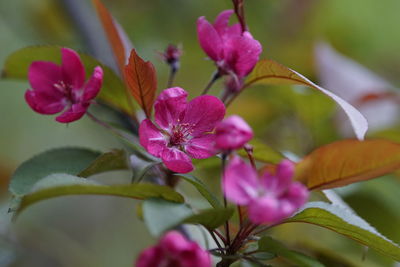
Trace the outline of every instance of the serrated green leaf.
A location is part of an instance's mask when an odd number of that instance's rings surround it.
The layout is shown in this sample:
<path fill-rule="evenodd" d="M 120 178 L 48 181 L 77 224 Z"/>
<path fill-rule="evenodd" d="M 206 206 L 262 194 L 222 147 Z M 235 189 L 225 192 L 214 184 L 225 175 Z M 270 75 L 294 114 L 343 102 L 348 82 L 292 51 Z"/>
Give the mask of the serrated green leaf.
<path fill-rule="evenodd" d="M 92 162 L 102 154 L 100 152 L 82 148 L 58 148 L 43 152 L 26 161 L 19 166 L 12 176 L 9 189 L 14 195 L 19 196 L 26 194 L 31 190 L 33 185 L 43 178 L 53 173 L 65 173 L 73 175 L 77 175 L 87 167 Z"/>
<path fill-rule="evenodd" d="M 352 239 L 377 251 L 382 254 L 386 255 L 397 261 L 400 261 L 400 247 L 392 241 L 382 235 L 374 228 L 361 218 L 351 211 L 338 205 L 333 205 L 323 202 L 310 202 L 298 213 L 294 216 L 286 220 L 284 223 L 295 222 L 300 222 L 314 224 L 329 229 Z"/>
<path fill-rule="evenodd" d="M 194 176 L 189 174 L 174 174 L 180 177 L 186 181 L 192 184 L 205 199 L 209 202 L 212 207 L 217 208 L 221 208 L 222 206 L 218 200 L 207 188 L 203 182 Z"/>
<path fill-rule="evenodd" d="M 283 244 L 278 241 L 271 238 L 272 237 L 265 236 L 260 239 L 258 243 L 259 249 L 261 251 L 272 253 L 282 257 L 299 267 L 323 267 L 324 265 L 319 262 L 315 259 L 296 251 L 287 249 Z"/>
<path fill-rule="evenodd" d="M 265 144 L 261 141 L 257 139 L 254 139 L 248 143 L 253 146 L 253 155 L 255 159 L 262 162 L 276 164 L 280 162 L 284 157 L 283 155 L 273 149 L 269 146 Z M 238 151 L 239 156 L 247 157 L 247 152 L 242 149 Z"/>
<path fill-rule="evenodd" d="M 40 201 L 56 197 L 71 195 L 106 195 L 124 197 L 136 199 L 145 199 L 153 197 L 163 198 L 169 201 L 182 202 L 184 200 L 182 196 L 169 187 L 152 184 L 147 184 L 143 183 L 139 184 L 117 185 L 103 185 L 92 181 L 67 174 L 53 174 L 38 182 L 33 188 L 32 192 L 22 197 L 18 208 L 16 214 L 18 214 L 29 206 Z"/>
<path fill-rule="evenodd" d="M 26 80 L 29 66 L 34 61 L 50 61 L 59 64 L 61 63 L 61 47 L 57 46 L 31 46 L 18 50 L 10 55 L 6 59 L 2 74 L 2 79 L 22 79 Z M 102 64 L 94 58 L 83 53 L 79 53 L 85 67 L 86 75 L 89 76 L 91 75 L 95 66 L 102 66 L 104 73 L 103 85 L 98 97 L 101 100 L 113 107 L 130 114 L 134 112 L 130 107 L 126 93 L 124 84 L 118 76 L 108 67 Z"/>
<path fill-rule="evenodd" d="M 128 161 L 127 156 L 125 151 L 121 149 L 116 149 L 112 151 L 104 153 L 98 157 L 86 168 L 77 175 L 83 177 L 88 177 L 92 175 L 104 172 L 115 170 L 119 170 L 128 169 Z"/>

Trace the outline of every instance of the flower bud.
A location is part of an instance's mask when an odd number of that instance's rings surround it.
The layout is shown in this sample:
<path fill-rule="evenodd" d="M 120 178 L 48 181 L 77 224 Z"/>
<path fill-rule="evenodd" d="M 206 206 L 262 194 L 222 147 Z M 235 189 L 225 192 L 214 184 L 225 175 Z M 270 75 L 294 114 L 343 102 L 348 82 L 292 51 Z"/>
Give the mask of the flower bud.
<path fill-rule="evenodd" d="M 232 115 L 221 122 L 216 126 L 216 139 L 215 144 L 217 149 L 225 150 L 229 150 L 238 149 L 244 146 L 253 136 L 253 132 L 249 125 L 240 117 L 236 115 Z"/>

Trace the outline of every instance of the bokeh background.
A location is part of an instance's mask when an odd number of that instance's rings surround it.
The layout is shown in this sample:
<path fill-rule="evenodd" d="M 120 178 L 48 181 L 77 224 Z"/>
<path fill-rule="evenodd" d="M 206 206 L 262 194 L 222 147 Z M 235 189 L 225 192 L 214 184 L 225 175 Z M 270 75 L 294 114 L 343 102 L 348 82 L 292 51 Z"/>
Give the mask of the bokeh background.
<path fill-rule="evenodd" d="M 109 197 L 65 197 L 40 203 L 27 210 L 12 224 L 7 210 L 10 196 L 7 192 L 8 180 L 17 166 L 34 155 L 51 148 L 63 146 L 83 146 L 105 151 L 123 145 L 87 118 L 66 126 L 56 123 L 52 117 L 35 114 L 25 103 L 23 95 L 28 86 L 28 82 L 0 80 L 0 266 L 131 266 L 140 249 L 155 242 L 136 215 L 136 201 Z M 340 94 L 344 99 L 353 86 L 365 88 L 365 92 L 377 90 L 395 90 L 400 83 L 400 43 L 399 18 L 400 2 L 395 0 L 245 0 L 247 22 L 254 37 L 263 44 L 263 57 L 274 59 L 335 91 L 335 81 L 342 85 Z M 192 96 L 200 93 L 214 70 L 213 64 L 208 61 L 198 45 L 195 24 L 198 17 L 204 15 L 211 20 L 222 10 L 231 8 L 230 0 L 102 0 L 126 31 L 140 55 L 152 61 L 157 67 L 160 91 L 167 82 L 168 68 L 157 55 L 157 51 L 162 51 L 169 43 L 182 44 L 184 52 L 176 84 L 188 90 Z M 347 136 L 346 126 L 332 101 L 308 88 L 261 87 L 249 88 L 230 109 L 229 113 L 241 114 L 252 126 L 258 138 L 280 151 L 289 151 L 300 158 L 316 147 Z M 106 63 L 110 62 L 110 51 L 89 0 L 0 0 L 0 69 L 9 54 L 16 50 L 27 46 L 48 44 L 65 46 L 99 56 Z M 329 266 L 395 266 L 394 262 L 334 233 L 308 225 L 288 225 L 277 228 L 273 234 L 294 248 L 300 249 L 323 260 Z M 399 180 L 395 174 L 337 190 L 362 217 L 395 242 L 400 243 L 400 221 Z M 385 119 L 389 122 L 373 128 L 369 137 L 383 137 L 400 142 L 397 107 L 388 112 L 384 107 L 392 104 L 381 102 L 369 108 L 377 121 Z M 114 172 L 93 178 L 108 183 L 127 182 L 130 178 L 129 172 Z M 219 189 L 216 174 L 211 168 L 199 174 L 217 193 Z M 346 65 L 347 59 L 330 64 L 327 55 L 342 58 L 335 51 L 361 64 Z M 183 185 L 179 188 L 195 201 L 199 196 Z M 328 52 L 316 53 L 317 44 L 321 45 L 323 41 Z M 218 95 L 223 85 L 219 81 L 211 92 Z M 325 79 L 326 75 L 331 76 L 330 82 Z"/>

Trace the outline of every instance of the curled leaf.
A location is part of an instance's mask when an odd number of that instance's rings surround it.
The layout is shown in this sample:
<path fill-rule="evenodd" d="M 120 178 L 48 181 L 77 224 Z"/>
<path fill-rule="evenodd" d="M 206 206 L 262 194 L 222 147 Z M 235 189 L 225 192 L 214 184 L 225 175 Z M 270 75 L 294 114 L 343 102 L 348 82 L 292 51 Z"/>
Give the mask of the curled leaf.
<path fill-rule="evenodd" d="M 368 124 L 366 119 L 360 112 L 347 102 L 333 93 L 317 85 L 302 75 L 291 69 L 272 60 L 260 60 L 252 72 L 247 79 L 244 87 L 247 87 L 253 84 L 265 84 L 269 85 L 292 84 L 307 86 L 318 90 L 334 100 L 343 110 L 347 115 L 351 123 L 355 133 L 358 139 L 362 140 L 368 128 Z"/>

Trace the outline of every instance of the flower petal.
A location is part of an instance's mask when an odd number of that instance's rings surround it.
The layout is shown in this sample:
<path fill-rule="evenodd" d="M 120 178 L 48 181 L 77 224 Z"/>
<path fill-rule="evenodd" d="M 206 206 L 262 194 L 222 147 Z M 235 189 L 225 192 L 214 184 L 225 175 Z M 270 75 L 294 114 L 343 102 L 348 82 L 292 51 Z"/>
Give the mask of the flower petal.
<path fill-rule="evenodd" d="M 203 159 L 208 158 L 215 155 L 216 153 L 214 144 L 215 142 L 215 135 L 213 134 L 207 134 L 202 136 L 194 138 L 189 141 L 185 147 L 186 152 L 188 153 L 190 157 L 197 159 Z"/>
<path fill-rule="evenodd" d="M 234 38 L 227 39 L 225 42 L 225 48 L 224 52 L 226 64 L 234 71 L 237 76 L 242 77 L 246 76 L 254 67 L 257 62 L 262 51 L 262 47 L 260 43 L 251 36 L 249 32 L 244 32 L 242 36 Z"/>
<path fill-rule="evenodd" d="M 139 132 L 140 144 L 151 154 L 157 157 L 161 157 L 161 154 L 163 150 L 167 147 L 167 141 L 166 141 L 164 136 L 160 131 L 149 119 L 146 119 L 141 122 L 139 129 Z"/>
<path fill-rule="evenodd" d="M 217 16 L 214 23 L 214 27 L 220 35 L 221 36 L 223 35 L 228 27 L 229 20 L 231 16 L 234 12 L 233 10 L 224 10 Z"/>
<path fill-rule="evenodd" d="M 260 224 L 275 223 L 279 221 L 283 218 L 280 208 L 281 209 L 279 201 L 275 198 L 270 196 L 265 196 L 263 197 L 254 199 L 248 206 L 248 212 L 249 218 L 253 223 Z"/>
<path fill-rule="evenodd" d="M 28 78 L 31 86 L 34 90 L 47 92 L 49 94 L 54 94 L 54 96 L 61 97 L 64 95 L 53 86 L 62 80 L 61 67 L 52 62 L 40 61 L 34 61 L 29 67 L 28 74 Z"/>
<path fill-rule="evenodd" d="M 63 79 L 67 85 L 72 85 L 73 89 L 80 89 L 84 85 L 85 79 L 85 72 L 83 64 L 78 54 L 74 50 L 67 48 L 61 48 L 62 58 L 62 64 L 61 66 Z"/>
<path fill-rule="evenodd" d="M 257 197 L 258 191 L 258 180 L 256 171 L 248 164 L 247 164 L 237 156 L 234 157 L 226 168 L 223 179 L 222 183 L 225 196 L 231 201 L 236 204 L 245 205 L 249 203 L 252 199 Z"/>
<path fill-rule="evenodd" d="M 244 146 L 253 136 L 253 132 L 249 125 L 240 117 L 236 115 L 232 115 L 219 123 L 216 127 L 216 147 L 219 149 L 225 150 L 238 149 Z"/>
<path fill-rule="evenodd" d="M 215 128 L 216 124 L 222 120 L 225 114 L 225 107 L 221 100 L 214 96 L 204 95 L 195 98 L 191 101 L 188 104 L 185 116 L 182 123 L 186 123 L 192 127 L 192 131 L 191 135 L 195 137 L 207 132 L 211 132 Z"/>
<path fill-rule="evenodd" d="M 25 99 L 26 101 L 33 110 L 41 114 L 49 114 L 47 115 L 54 114 L 60 112 L 65 108 L 65 104 L 63 100 L 64 99 L 58 99 L 44 91 L 43 92 L 36 90 L 27 90 L 25 94 Z"/>
<path fill-rule="evenodd" d="M 209 23 L 204 17 L 200 17 L 197 22 L 197 26 L 198 38 L 201 46 L 204 51 L 212 60 L 217 61 L 223 59 L 223 45 L 222 40 L 214 26 Z"/>
<path fill-rule="evenodd" d="M 162 159 L 167 168 L 175 172 L 180 173 L 186 173 L 191 172 L 194 168 L 190 158 L 183 152 L 175 148 L 167 148 L 162 152 L 161 157 Z"/>
<path fill-rule="evenodd" d="M 183 89 L 179 87 L 174 87 L 172 88 L 168 88 L 161 92 L 157 99 L 155 103 L 155 120 L 158 125 L 164 129 L 169 129 L 170 125 L 175 125 L 178 121 L 182 120 L 184 113 L 187 107 L 187 97 L 188 93 Z"/>
<path fill-rule="evenodd" d="M 160 266 L 160 264 L 166 260 L 165 258 L 166 256 L 161 247 L 159 246 L 156 246 L 146 249 L 140 253 L 136 261 L 135 267 L 139 267 Z"/>
<path fill-rule="evenodd" d="M 101 88 L 103 79 L 103 72 L 102 67 L 98 66 L 97 67 L 96 66 L 92 75 L 84 87 L 83 100 L 85 102 L 89 101 L 95 98 L 99 92 Z"/>
<path fill-rule="evenodd" d="M 78 120 L 85 114 L 88 107 L 88 105 L 83 105 L 85 104 L 77 103 L 79 104 L 74 104 L 68 109 L 60 115 L 56 117 L 56 121 L 60 122 L 61 123 L 69 123 Z"/>

